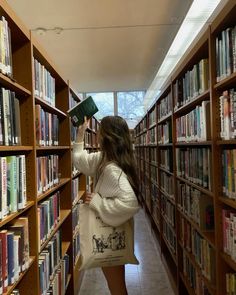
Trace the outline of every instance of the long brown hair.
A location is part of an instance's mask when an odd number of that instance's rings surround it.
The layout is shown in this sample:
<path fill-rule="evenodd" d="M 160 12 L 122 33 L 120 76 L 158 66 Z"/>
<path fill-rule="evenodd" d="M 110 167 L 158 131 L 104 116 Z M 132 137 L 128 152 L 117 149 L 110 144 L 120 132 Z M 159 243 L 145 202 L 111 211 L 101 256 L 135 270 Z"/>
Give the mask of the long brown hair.
<path fill-rule="evenodd" d="M 128 179 L 137 197 L 138 195 L 138 180 L 133 150 L 132 143 L 128 126 L 126 122 L 122 117 L 118 116 L 105 116 L 101 121 L 99 132 L 99 138 L 100 148 L 102 152 L 102 157 L 100 163 L 98 167 L 98 175 L 100 175 L 106 165 L 110 162 L 112 162 L 119 166 L 127 176 Z"/>

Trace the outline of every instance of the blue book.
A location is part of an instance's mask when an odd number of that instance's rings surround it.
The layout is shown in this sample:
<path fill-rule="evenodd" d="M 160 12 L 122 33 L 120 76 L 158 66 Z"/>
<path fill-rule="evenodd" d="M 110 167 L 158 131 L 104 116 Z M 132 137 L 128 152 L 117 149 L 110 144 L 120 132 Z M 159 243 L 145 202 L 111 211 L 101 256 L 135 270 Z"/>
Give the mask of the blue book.
<path fill-rule="evenodd" d="M 14 282 L 14 271 L 15 273 L 14 266 L 14 259 L 18 259 L 18 257 L 15 258 L 14 255 L 14 233 L 12 232 L 8 232 L 7 235 L 7 239 L 8 257 L 8 285 L 12 285 Z"/>

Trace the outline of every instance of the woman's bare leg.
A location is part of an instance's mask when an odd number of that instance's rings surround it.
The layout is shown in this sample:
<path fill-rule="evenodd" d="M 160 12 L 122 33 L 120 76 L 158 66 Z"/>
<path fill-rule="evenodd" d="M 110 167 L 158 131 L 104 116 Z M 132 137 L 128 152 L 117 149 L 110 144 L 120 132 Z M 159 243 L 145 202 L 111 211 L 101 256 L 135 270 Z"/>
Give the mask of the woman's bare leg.
<path fill-rule="evenodd" d="M 125 266 L 123 265 L 119 266 L 107 267 L 102 268 L 102 270 L 107 281 L 109 289 L 111 293 L 111 295 L 128 295 L 125 280 Z"/>

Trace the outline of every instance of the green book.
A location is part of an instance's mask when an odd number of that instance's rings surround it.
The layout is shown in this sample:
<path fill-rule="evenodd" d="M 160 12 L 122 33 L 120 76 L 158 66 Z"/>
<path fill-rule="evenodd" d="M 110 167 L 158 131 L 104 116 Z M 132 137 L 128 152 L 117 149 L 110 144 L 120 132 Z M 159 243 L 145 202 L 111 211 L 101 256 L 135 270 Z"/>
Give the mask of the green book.
<path fill-rule="evenodd" d="M 67 112 L 71 118 L 71 120 L 74 126 L 78 126 L 84 123 L 84 118 L 86 115 L 87 119 L 88 119 L 92 117 L 97 111 L 98 113 L 98 109 L 92 97 L 90 96 L 88 97 L 73 107 L 69 110 Z"/>

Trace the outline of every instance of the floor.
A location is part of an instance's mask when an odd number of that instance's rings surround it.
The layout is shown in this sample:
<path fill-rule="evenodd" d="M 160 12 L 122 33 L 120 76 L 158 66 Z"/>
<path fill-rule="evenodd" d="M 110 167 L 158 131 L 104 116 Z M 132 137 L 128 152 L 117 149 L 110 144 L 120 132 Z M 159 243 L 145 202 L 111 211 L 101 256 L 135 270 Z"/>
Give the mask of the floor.
<path fill-rule="evenodd" d="M 134 265 L 126 265 L 126 282 L 129 295 L 174 295 L 172 290 L 158 251 L 150 227 L 149 221 L 143 210 L 141 210 L 135 217 L 135 253 L 140 263 L 138 266 Z M 103 274 L 100 269 L 92 269 L 86 271 L 83 280 L 79 295 L 108 295 L 110 294 L 105 281 Z"/>

